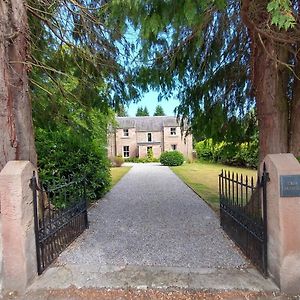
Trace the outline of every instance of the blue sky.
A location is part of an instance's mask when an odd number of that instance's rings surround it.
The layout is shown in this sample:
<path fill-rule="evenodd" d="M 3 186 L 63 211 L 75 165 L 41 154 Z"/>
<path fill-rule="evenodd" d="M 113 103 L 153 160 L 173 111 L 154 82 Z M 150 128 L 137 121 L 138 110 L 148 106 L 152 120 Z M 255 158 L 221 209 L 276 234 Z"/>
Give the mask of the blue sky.
<path fill-rule="evenodd" d="M 150 117 L 151 116 L 152 116 L 154 112 L 157 105 L 161 105 L 166 115 L 171 116 L 175 115 L 174 114 L 174 109 L 179 105 L 179 101 L 178 100 L 173 98 L 168 100 L 163 100 L 159 102 L 158 101 L 158 93 L 153 91 L 144 94 L 142 100 L 135 104 L 136 103 L 131 103 L 127 109 L 128 115 L 133 117 L 136 113 L 138 107 L 142 106 L 142 107 L 146 106 L 148 109 Z"/>

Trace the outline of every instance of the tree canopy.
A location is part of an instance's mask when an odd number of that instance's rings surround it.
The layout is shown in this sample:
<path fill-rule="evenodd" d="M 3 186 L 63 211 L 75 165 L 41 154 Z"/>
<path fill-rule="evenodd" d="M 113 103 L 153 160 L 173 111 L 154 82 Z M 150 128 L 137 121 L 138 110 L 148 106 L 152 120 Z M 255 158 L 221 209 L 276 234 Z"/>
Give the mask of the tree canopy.
<path fill-rule="evenodd" d="M 293 152 L 296 156 L 300 156 L 300 123 L 296 117 L 299 113 L 300 107 L 297 103 L 300 98 L 297 94 L 299 83 L 298 69 L 299 13 L 298 1 L 280 0 L 269 0 L 217 1 L 153 1 L 144 2 L 138 1 L 125 1 L 123 11 L 138 31 L 141 44 L 140 56 L 144 65 L 137 70 L 137 76 L 140 86 L 145 90 L 152 88 L 159 90 L 162 97 L 168 98 L 172 93 L 176 93 L 180 103 L 177 113 L 191 120 L 192 129 L 198 136 L 242 142 L 245 138 L 242 128 L 250 110 L 256 108 L 260 139 L 261 159 L 268 153 Z"/>
<path fill-rule="evenodd" d="M 140 90 L 147 91 L 151 88 L 161 92 L 160 97 L 166 98 L 175 93 L 181 102 L 176 113 L 190 119 L 193 130 L 200 136 L 240 141 L 244 139 L 241 129 L 248 112 L 256 107 L 260 136 L 261 154 L 292 151 L 295 155 L 300 155 L 300 124 L 298 116 L 300 112 L 299 63 L 299 5 L 297 1 L 281 0 L 206 1 L 202 0 L 152 1 L 118 0 L 107 1 L 83 0 L 50 1 L 17 0 L 4 2 L 0 9 L 0 29 L 1 35 L 0 62 L 1 76 L 6 79 L 0 82 L 1 100 L 1 111 L 5 112 L 0 118 L 0 124 L 4 134 L 1 144 L 0 167 L 9 159 L 30 159 L 35 163 L 31 117 L 31 102 L 28 96 L 28 81 L 27 72 L 31 70 L 29 79 L 31 91 L 35 124 L 48 130 L 58 128 L 57 124 L 63 124 L 83 132 L 91 126 L 94 112 L 107 113 L 112 106 L 117 112 L 125 102 L 138 100 Z M 139 43 L 129 43 L 127 28 L 134 28 L 139 34 Z M 137 51 L 139 55 L 133 58 Z"/>
<path fill-rule="evenodd" d="M 129 16 L 132 23 L 138 29 L 141 46 L 139 56 L 143 63 L 136 70 L 137 82 L 144 91 L 151 89 L 159 90 L 161 99 L 169 98 L 173 93 L 181 101 L 177 111 L 178 114 L 191 122 L 193 132 L 200 136 L 220 139 L 243 140 L 241 128 L 245 114 L 255 105 L 250 93 L 250 62 L 249 39 L 245 26 L 241 23 L 239 3 L 230 0 L 227 8 L 221 0 L 214 5 L 214 1 L 200 1 L 196 3 L 189 1 L 164 2 L 160 1 L 150 1 L 146 3 L 140 3 L 132 9 L 123 11 Z"/>

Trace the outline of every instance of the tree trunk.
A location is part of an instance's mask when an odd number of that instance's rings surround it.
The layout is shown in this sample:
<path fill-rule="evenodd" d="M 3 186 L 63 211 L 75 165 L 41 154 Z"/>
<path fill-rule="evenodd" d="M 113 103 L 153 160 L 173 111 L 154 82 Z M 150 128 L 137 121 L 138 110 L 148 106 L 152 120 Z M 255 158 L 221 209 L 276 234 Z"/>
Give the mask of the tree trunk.
<path fill-rule="evenodd" d="M 267 154 L 278 153 L 284 153 L 288 152 L 289 111 L 287 97 L 287 72 L 284 66 L 277 61 L 287 61 L 288 57 L 288 53 L 284 48 L 280 48 L 273 43 L 271 39 L 266 39 L 257 32 L 253 24 L 249 19 L 249 0 L 244 0 L 242 8 L 242 16 L 244 23 L 247 27 L 251 40 L 252 76 L 253 91 L 255 97 L 258 117 L 260 154 L 259 161 L 262 161 Z"/>
<path fill-rule="evenodd" d="M 29 96 L 28 77 L 28 65 L 26 64 L 28 56 L 28 39 L 27 41 L 28 27 L 27 13 L 23 0 L 7 0 L 5 1 L 0 1 L 0 128 L 1 132 L 0 139 L 0 172 L 8 160 L 28 160 L 36 165 L 36 154 L 34 140 L 32 118 L 32 108 Z"/>
<path fill-rule="evenodd" d="M 294 79 L 293 93 L 293 97 L 291 103 L 291 113 L 290 118 L 291 122 L 290 127 L 290 152 L 294 154 L 296 157 L 300 157 L 300 80 L 298 79 L 300 75 L 300 57 L 298 57 L 298 61 L 296 62 L 296 66 L 295 71 L 298 78 Z"/>
<path fill-rule="evenodd" d="M 284 77 L 283 72 L 273 58 L 269 56 L 277 57 L 277 50 L 270 41 L 264 41 L 264 48 L 261 44 L 257 46 L 257 52 L 255 58 L 255 70 L 254 74 L 255 78 L 254 82 L 257 111 L 258 116 L 259 130 L 260 161 L 262 161 L 267 154 L 280 153 L 284 153 L 288 152 L 288 104 L 286 94 L 286 81 Z"/>

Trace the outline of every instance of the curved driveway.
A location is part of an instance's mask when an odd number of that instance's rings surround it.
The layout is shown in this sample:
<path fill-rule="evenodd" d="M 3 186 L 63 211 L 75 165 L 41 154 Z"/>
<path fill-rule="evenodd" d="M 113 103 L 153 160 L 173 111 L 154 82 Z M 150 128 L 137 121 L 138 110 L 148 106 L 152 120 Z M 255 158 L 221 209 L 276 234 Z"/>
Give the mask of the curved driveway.
<path fill-rule="evenodd" d="M 219 219 L 212 210 L 167 167 L 156 164 L 136 164 L 107 195 L 94 206 L 89 212 L 90 228 L 58 258 L 58 264 L 74 264 L 113 265 L 122 266 L 126 265 L 143 266 L 181 267 L 190 268 L 235 268 L 248 264 L 219 227 Z"/>

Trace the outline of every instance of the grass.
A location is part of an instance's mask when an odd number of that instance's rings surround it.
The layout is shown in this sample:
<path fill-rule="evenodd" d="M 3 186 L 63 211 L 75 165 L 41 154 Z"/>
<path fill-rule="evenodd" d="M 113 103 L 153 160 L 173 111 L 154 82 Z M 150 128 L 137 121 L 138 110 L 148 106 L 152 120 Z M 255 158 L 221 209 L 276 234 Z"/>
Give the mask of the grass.
<path fill-rule="evenodd" d="M 130 167 L 112 167 L 111 170 L 112 181 L 111 184 L 112 188 L 128 171 L 132 168 Z"/>
<path fill-rule="evenodd" d="M 220 164 L 205 162 L 196 162 L 189 164 L 185 164 L 181 166 L 171 167 L 174 173 L 180 178 L 198 194 L 204 200 L 216 211 L 220 210 L 219 209 L 219 201 L 218 180 L 218 176 L 221 172 L 222 169 L 232 172 L 245 175 L 252 176 L 256 178 L 257 174 L 256 170 L 228 166 Z"/>

